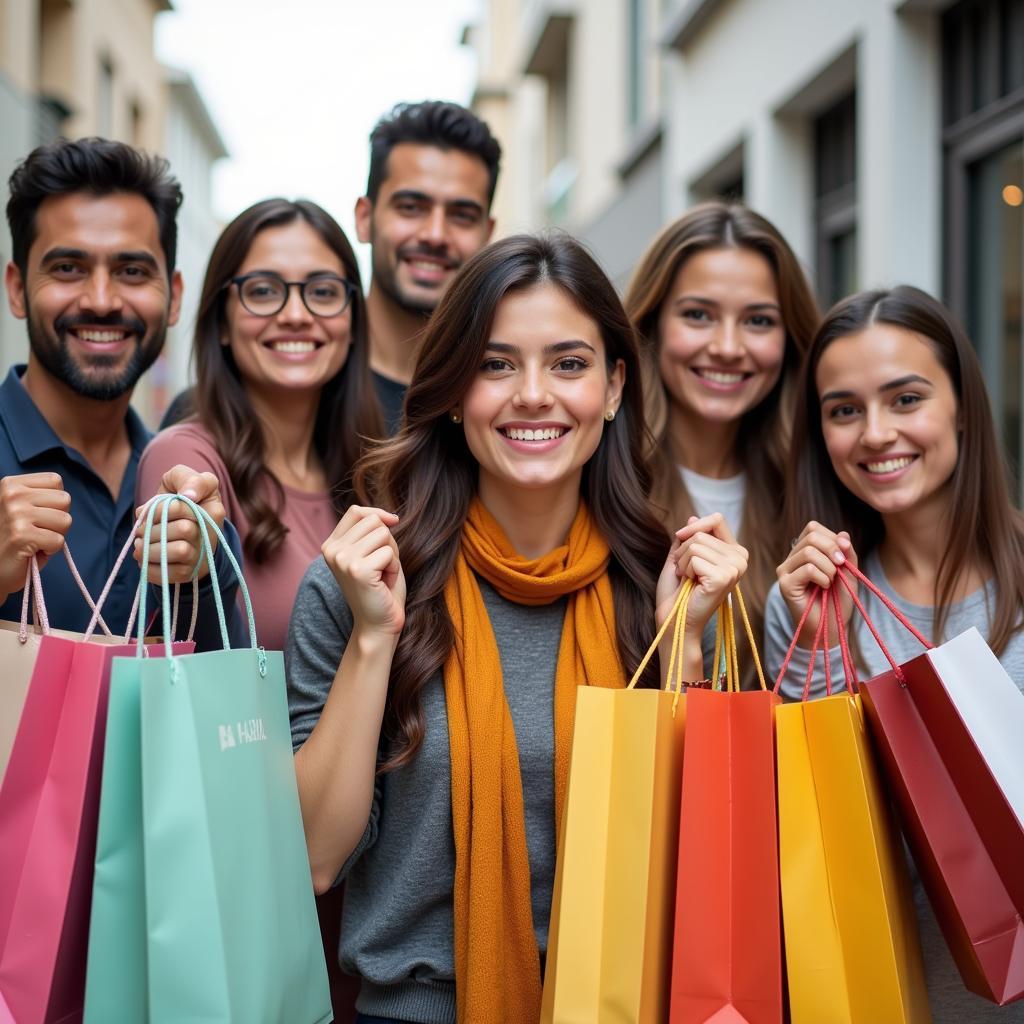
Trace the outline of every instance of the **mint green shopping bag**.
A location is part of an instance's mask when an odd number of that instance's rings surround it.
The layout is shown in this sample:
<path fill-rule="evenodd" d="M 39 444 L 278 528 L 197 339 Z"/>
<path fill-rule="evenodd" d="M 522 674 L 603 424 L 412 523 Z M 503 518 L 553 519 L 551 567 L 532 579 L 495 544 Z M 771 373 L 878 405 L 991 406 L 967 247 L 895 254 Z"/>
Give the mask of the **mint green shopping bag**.
<path fill-rule="evenodd" d="M 166 525 L 169 505 L 176 497 L 189 504 L 201 525 L 225 650 L 193 655 L 115 660 L 101 811 L 86 996 L 86 1022 L 250 1022 L 318 1024 L 331 1020 L 330 997 L 294 776 L 282 655 L 257 647 L 248 592 L 233 558 L 249 619 L 251 647 L 230 650 L 207 529 L 212 527 L 228 554 L 228 547 L 216 524 L 190 500 L 171 495 L 156 497 L 148 512 L 144 550 L 158 509 Z M 166 551 L 162 550 L 164 635 L 170 639 L 170 597 L 166 579 Z M 108 760 L 120 755 L 122 776 L 108 781 Z M 111 751 L 111 728 L 124 737 L 119 751 Z M 127 777 L 133 763 L 137 790 Z M 140 621 L 145 621 L 145 587 Z"/>

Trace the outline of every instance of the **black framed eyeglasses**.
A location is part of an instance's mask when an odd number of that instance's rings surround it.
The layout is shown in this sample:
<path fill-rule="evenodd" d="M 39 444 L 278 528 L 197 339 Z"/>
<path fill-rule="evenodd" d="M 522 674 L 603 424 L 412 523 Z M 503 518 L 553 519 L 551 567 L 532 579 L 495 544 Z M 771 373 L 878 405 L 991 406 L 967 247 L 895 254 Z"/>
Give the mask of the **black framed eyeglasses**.
<path fill-rule="evenodd" d="M 303 304 L 312 315 L 323 317 L 339 316 L 348 306 L 357 287 L 352 282 L 339 276 L 327 274 L 316 275 L 301 281 L 287 281 L 276 273 L 257 271 L 232 278 L 224 288 L 236 285 L 241 303 L 248 312 L 257 316 L 274 316 L 286 306 L 291 287 L 298 287 Z"/>

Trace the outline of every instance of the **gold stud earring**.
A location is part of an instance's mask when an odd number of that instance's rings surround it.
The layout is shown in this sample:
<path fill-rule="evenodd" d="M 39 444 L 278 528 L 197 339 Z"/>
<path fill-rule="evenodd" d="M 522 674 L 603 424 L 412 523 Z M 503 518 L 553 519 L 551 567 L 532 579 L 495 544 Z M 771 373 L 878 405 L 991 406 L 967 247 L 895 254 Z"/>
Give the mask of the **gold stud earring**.
<path fill-rule="evenodd" d="M 610 422 L 614 420 L 616 414 L 614 410 L 610 409 L 604 414 L 606 421 Z"/>
<path fill-rule="evenodd" d="M 450 419 L 452 423 L 457 425 L 461 423 L 462 419 L 461 415 L 457 412 L 454 411 L 450 413 Z"/>

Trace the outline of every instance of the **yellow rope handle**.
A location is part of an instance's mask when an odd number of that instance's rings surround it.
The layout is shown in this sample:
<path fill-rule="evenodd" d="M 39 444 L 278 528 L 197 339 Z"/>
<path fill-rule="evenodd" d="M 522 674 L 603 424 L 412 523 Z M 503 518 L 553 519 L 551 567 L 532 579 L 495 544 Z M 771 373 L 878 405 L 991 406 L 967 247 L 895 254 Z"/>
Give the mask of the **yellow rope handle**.
<path fill-rule="evenodd" d="M 732 603 L 732 596 L 735 595 L 744 628 L 753 657 L 760 687 L 764 691 L 767 687 L 759 654 L 739 584 L 729 593 L 717 610 L 715 655 L 714 659 L 712 687 L 717 689 L 720 662 L 723 646 L 725 653 L 726 684 L 724 689 L 728 692 L 738 692 L 740 688 L 740 679 L 738 653 L 735 628 L 735 614 Z"/>
<path fill-rule="evenodd" d="M 728 609 L 729 607 L 728 621 L 731 644 L 732 662 L 733 675 L 732 686 L 733 692 L 739 692 L 740 688 L 740 679 L 738 653 L 738 646 L 736 642 L 735 625 L 735 616 L 732 601 L 732 594 L 727 597 Z"/>
<path fill-rule="evenodd" d="M 669 613 L 641 661 L 628 685 L 629 689 L 635 688 L 650 660 L 653 656 L 669 628 L 675 624 L 678 618 L 682 617 L 685 623 L 685 611 L 695 582 L 689 578 L 684 581 Z M 671 684 L 671 676 L 667 682 Z M 675 646 L 675 633 L 673 639 Z"/>
<path fill-rule="evenodd" d="M 726 692 L 732 693 L 737 691 L 736 667 L 735 632 L 732 612 L 731 595 L 727 594 L 724 601 L 720 607 L 719 613 L 724 620 L 726 672 Z"/>
<path fill-rule="evenodd" d="M 721 660 L 723 641 L 723 615 L 716 613 L 715 619 L 716 623 L 714 655 L 711 672 L 711 689 L 717 689 Z"/>
<path fill-rule="evenodd" d="M 674 717 L 684 685 L 683 676 L 685 641 L 685 626 L 689 602 L 691 598 L 696 585 L 695 581 L 691 581 L 691 585 L 685 597 L 682 601 L 679 612 L 676 616 L 666 682 L 666 689 L 672 689 L 674 693 L 672 712 Z"/>
<path fill-rule="evenodd" d="M 734 590 L 752 655 L 754 660 L 756 671 L 761 689 L 766 691 L 767 687 L 760 658 L 740 587 L 738 583 Z"/>

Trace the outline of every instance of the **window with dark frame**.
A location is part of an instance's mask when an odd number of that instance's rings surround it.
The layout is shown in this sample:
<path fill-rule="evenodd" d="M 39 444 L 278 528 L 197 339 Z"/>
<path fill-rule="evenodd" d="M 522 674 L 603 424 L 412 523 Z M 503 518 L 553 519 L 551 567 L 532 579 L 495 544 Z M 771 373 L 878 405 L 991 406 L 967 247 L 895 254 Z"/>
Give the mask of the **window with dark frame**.
<path fill-rule="evenodd" d="M 857 286 L 856 93 L 852 90 L 814 119 L 814 176 L 817 292 L 823 307 L 827 308 L 843 297 L 855 291 Z"/>
<path fill-rule="evenodd" d="M 979 354 L 1009 465 L 1016 475 L 1017 500 L 1024 498 L 1024 414 L 1024 160 L 1024 0 L 961 0 L 942 14 L 944 187 L 945 199 L 944 298 L 963 322 Z"/>

